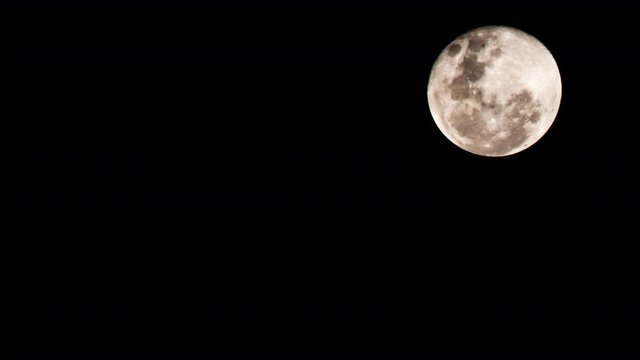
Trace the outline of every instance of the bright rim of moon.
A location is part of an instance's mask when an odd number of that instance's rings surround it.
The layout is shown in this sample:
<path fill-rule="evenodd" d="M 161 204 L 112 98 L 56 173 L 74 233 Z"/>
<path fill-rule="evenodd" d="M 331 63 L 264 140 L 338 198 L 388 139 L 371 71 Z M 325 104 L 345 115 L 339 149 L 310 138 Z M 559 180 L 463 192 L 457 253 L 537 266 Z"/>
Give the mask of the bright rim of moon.
<path fill-rule="evenodd" d="M 502 26 L 488 26 L 469 31 L 451 42 L 438 57 L 431 71 L 428 87 L 428 100 L 430 111 L 438 127 L 449 140 L 459 147 L 474 154 L 494 157 L 511 155 L 526 149 L 538 141 L 552 125 L 559 109 L 561 97 L 561 77 L 555 60 L 546 47 L 534 37 L 518 29 Z"/>

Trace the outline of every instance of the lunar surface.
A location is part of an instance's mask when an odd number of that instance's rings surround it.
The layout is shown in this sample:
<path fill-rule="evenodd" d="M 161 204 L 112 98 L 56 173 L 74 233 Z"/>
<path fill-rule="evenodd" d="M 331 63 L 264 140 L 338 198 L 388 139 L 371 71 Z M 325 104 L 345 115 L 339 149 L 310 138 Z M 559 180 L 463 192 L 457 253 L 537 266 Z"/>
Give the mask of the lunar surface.
<path fill-rule="evenodd" d="M 548 131 L 558 113 L 561 97 L 561 77 L 555 60 L 546 47 L 534 37 L 517 29 L 501 26 L 491 26 L 476 29 L 461 35 L 446 47 L 433 65 L 428 83 L 428 102 L 431 113 L 438 127 L 449 140 L 459 147 L 474 154 L 494 157 L 512 155 L 528 148 L 535 143 Z"/>

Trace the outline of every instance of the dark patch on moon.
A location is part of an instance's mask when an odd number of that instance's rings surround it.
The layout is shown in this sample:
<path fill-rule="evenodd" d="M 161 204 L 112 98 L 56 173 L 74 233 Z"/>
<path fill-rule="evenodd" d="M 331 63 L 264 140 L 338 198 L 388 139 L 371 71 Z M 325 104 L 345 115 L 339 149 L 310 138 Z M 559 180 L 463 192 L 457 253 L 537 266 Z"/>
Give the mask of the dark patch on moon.
<path fill-rule="evenodd" d="M 473 54 L 470 55 L 466 55 L 463 61 L 457 66 L 461 70 L 461 74 L 455 77 L 451 82 L 450 86 L 451 98 L 454 100 L 461 100 L 470 97 L 472 94 L 470 90 L 472 84 L 482 79 L 485 73 L 486 64 L 478 61 L 477 59 L 477 55 Z"/>
<path fill-rule="evenodd" d="M 492 141 L 492 145 L 491 150 L 492 155 L 501 155 L 509 152 L 515 148 L 519 147 L 525 142 L 528 137 L 528 133 L 526 129 L 525 129 L 523 125 L 511 129 L 509 135 L 504 138 L 497 138 Z"/>
<path fill-rule="evenodd" d="M 481 106 L 484 110 L 488 110 L 492 112 L 497 115 L 499 115 L 502 109 L 502 105 L 501 104 L 497 102 L 497 95 L 493 94 L 490 96 L 490 100 L 486 101 L 484 99 L 483 94 L 481 90 L 479 90 L 480 92 L 480 98 L 476 99 L 481 105 Z"/>
<path fill-rule="evenodd" d="M 471 34 L 468 39 L 468 49 L 469 51 L 478 52 L 484 48 L 486 46 L 487 38 L 484 34 L 476 33 L 475 34 Z"/>
<path fill-rule="evenodd" d="M 460 44 L 455 43 L 451 45 L 450 45 L 447 51 L 448 56 L 452 57 L 456 56 L 460 52 L 462 48 Z"/>
<path fill-rule="evenodd" d="M 486 127 L 479 110 L 473 109 L 472 115 L 461 111 L 457 111 L 452 114 L 450 120 L 451 125 L 457 130 L 459 134 L 474 141 L 481 140 L 487 135 Z"/>
<path fill-rule="evenodd" d="M 477 145 L 473 145 L 474 150 L 492 155 L 502 155 L 510 152 L 514 149 L 519 147 L 529 138 L 529 133 L 525 126 L 528 122 L 536 122 L 540 120 L 541 114 L 539 110 L 539 106 L 533 99 L 531 92 L 525 89 L 511 96 L 506 103 L 508 113 L 504 114 L 510 122 L 508 129 L 509 133 L 505 138 L 496 137 L 496 133 L 491 134 L 492 139 L 482 139 L 486 143 L 492 144 L 490 148 L 481 148 Z M 499 106 L 496 104 L 489 104 L 489 109 L 493 106 Z M 486 104 L 482 103 L 483 109 Z M 467 136 L 475 141 L 472 137 Z"/>
<path fill-rule="evenodd" d="M 542 116 L 539 110 L 540 104 L 534 101 L 531 93 L 525 89 L 518 93 L 511 96 L 507 102 L 507 106 L 511 106 L 511 110 L 508 116 L 512 119 L 517 119 L 522 122 L 527 122 L 537 123 Z"/>
<path fill-rule="evenodd" d="M 487 34 L 488 33 L 473 33 L 468 36 L 469 45 L 468 46 L 469 51 L 479 52 L 486 48 L 490 47 L 491 41 L 497 39 L 496 35 L 491 33 Z"/>
<path fill-rule="evenodd" d="M 532 95 L 531 94 L 528 90 L 524 89 L 518 93 L 513 95 L 509 98 L 507 102 L 507 106 L 513 106 L 519 108 L 523 108 L 527 106 L 531 103 L 532 99 Z"/>
<path fill-rule="evenodd" d="M 541 113 L 540 112 L 536 110 L 532 110 L 532 111 L 527 118 L 527 120 L 534 124 L 538 122 L 539 121 L 541 117 Z"/>
<path fill-rule="evenodd" d="M 497 137 L 497 132 L 488 130 L 485 122 L 480 111 L 475 108 L 472 113 L 468 114 L 461 111 L 454 112 L 450 118 L 450 123 L 461 136 L 471 140 L 471 144 L 466 144 L 462 146 L 472 152 L 491 155 L 502 155 L 509 152 L 524 143 L 528 137 L 528 133 L 524 126 L 524 121 L 519 122 L 517 125 L 510 129 L 509 135 L 504 138 Z M 484 147 L 484 145 L 489 143 L 490 147 Z"/>
<path fill-rule="evenodd" d="M 472 140 L 472 144 L 463 146 L 471 152 L 493 156 L 498 156 L 506 154 L 523 144 L 527 139 L 529 135 L 524 126 L 520 126 L 511 129 L 508 135 L 504 138 L 497 137 L 495 133 L 490 133 L 485 130 L 483 136 L 465 136 Z M 491 147 L 485 147 L 481 144 L 489 144 Z"/>
<path fill-rule="evenodd" d="M 497 39 L 496 35 L 492 33 L 485 33 L 481 32 L 479 33 L 473 33 L 468 36 L 468 51 L 479 52 L 491 45 L 491 41 Z"/>
<path fill-rule="evenodd" d="M 453 79 L 450 84 L 450 95 L 453 100 L 461 100 L 469 98 L 473 94 L 470 90 L 473 84 L 481 80 L 485 75 L 486 69 L 492 62 L 484 62 L 478 61 L 478 52 L 488 46 L 489 40 L 495 39 L 496 35 L 480 33 L 469 35 L 467 49 L 463 59 L 458 65 L 457 68 L 461 73 Z M 458 55 L 462 48 L 459 43 L 453 43 L 447 50 L 447 54 L 452 57 Z M 501 52 L 500 48 L 491 49 L 492 58 L 500 56 Z M 475 100 L 481 100 L 481 96 Z"/>
<path fill-rule="evenodd" d="M 476 153 L 499 156 L 506 154 L 519 147 L 527 140 L 530 134 L 525 126 L 529 121 L 534 123 L 540 120 L 541 116 L 538 103 L 534 101 L 531 92 L 525 89 L 511 96 L 504 106 L 497 102 L 495 97 L 488 101 L 484 101 L 482 90 L 472 86 L 467 88 L 469 93 L 467 97 L 473 97 L 483 110 L 489 110 L 497 116 L 503 116 L 510 122 L 507 128 L 508 134 L 503 138 L 497 136 L 501 130 L 490 131 L 487 127 L 486 120 L 483 115 L 483 111 L 475 109 L 469 114 L 459 111 L 454 111 L 450 118 L 450 123 L 461 136 L 471 140 L 471 144 L 463 145 L 468 150 Z M 482 146 L 487 144 L 491 147 Z M 503 109 L 507 112 L 502 113 Z"/>
<path fill-rule="evenodd" d="M 471 96 L 477 103 L 481 104 L 485 103 L 483 101 L 483 93 L 482 89 L 479 88 L 474 86 L 471 86 L 470 92 L 471 90 Z"/>
<path fill-rule="evenodd" d="M 541 115 L 539 111 L 535 109 L 530 109 L 520 110 L 513 108 L 509 115 L 510 119 L 519 119 L 516 121 L 524 123 L 526 122 L 537 123 L 540 119 Z"/>
<path fill-rule="evenodd" d="M 468 81 L 472 82 L 476 82 L 484 76 L 485 72 L 486 64 L 482 63 L 477 60 L 477 55 L 473 54 L 472 55 L 466 56 L 459 66 L 462 68 L 462 74 Z"/>
<path fill-rule="evenodd" d="M 451 82 L 450 86 L 449 86 L 451 98 L 454 100 L 460 100 L 468 98 L 470 95 L 470 89 L 469 82 L 462 76 L 456 76 Z"/>

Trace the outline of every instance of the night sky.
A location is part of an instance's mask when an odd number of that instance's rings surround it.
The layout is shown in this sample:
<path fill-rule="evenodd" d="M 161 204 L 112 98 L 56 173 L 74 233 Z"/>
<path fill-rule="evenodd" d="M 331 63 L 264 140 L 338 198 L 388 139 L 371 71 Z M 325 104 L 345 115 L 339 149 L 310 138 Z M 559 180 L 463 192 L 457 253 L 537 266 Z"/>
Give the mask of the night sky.
<path fill-rule="evenodd" d="M 638 357 L 640 306 L 632 292 L 638 273 L 633 247 L 638 238 L 636 215 L 640 206 L 638 132 L 638 12 L 631 3 L 616 0 L 576 2 L 530 1 L 277 1 L 4 1 L 1 6 L 4 120 L 10 179 L 10 240 L 7 247 L 12 350 L 13 358 L 180 358 L 184 357 L 310 359 L 497 358 L 542 359 Z M 535 36 L 552 52 L 561 72 L 564 93 L 558 115 L 549 132 L 531 148 L 507 158 L 485 158 L 465 152 L 447 140 L 434 123 L 427 104 L 427 83 L 432 64 L 442 49 L 461 33 L 485 25 L 509 25 Z"/>

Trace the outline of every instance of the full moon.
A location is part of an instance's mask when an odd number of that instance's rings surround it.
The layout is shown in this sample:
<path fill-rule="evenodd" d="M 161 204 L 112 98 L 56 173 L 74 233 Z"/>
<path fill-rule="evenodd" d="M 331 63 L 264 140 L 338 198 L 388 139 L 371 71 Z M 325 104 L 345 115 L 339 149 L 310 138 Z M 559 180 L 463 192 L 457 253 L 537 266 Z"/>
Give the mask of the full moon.
<path fill-rule="evenodd" d="M 562 89 L 560 74 L 556 62 L 547 48 L 534 37 L 518 29 L 502 26 L 488 26 L 472 30 L 458 37 L 443 50 L 432 67 L 428 85 L 428 102 L 431 113 L 438 127 L 449 140 L 460 148 L 478 155 L 496 157 L 512 155 L 528 148 L 538 141 L 552 125 L 559 109 Z"/>

